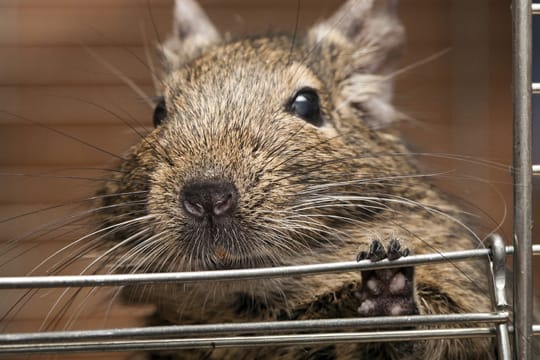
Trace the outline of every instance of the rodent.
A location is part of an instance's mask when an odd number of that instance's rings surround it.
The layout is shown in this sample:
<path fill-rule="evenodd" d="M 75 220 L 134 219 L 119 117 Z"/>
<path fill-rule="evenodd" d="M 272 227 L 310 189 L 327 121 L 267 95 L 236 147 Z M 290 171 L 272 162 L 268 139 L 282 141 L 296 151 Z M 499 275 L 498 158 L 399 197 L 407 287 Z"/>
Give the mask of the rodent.
<path fill-rule="evenodd" d="M 405 248 L 416 254 L 467 249 L 482 245 L 466 226 L 466 216 L 418 171 L 416 164 L 392 126 L 395 116 L 391 103 L 392 71 L 403 43 L 404 31 L 396 15 L 396 1 L 349 0 L 330 18 L 314 26 L 305 36 L 277 35 L 223 39 L 192 0 L 178 0 L 174 36 L 162 45 L 166 63 L 162 97 L 154 113 L 155 129 L 132 148 L 116 174 L 99 191 L 99 223 L 107 232 L 107 241 L 103 241 L 103 261 L 117 272 L 188 271 L 263 267 L 353 260 L 361 250 L 361 257 L 407 255 Z M 448 264 L 365 273 L 350 273 L 253 281 L 128 287 L 122 292 L 125 301 L 155 303 L 157 311 L 151 322 L 181 324 L 413 314 L 434 314 L 490 311 L 488 286 L 483 264 L 473 261 L 458 264 Z M 494 359 L 492 340 L 470 338 L 399 343 L 345 344 L 298 347 L 206 350 L 151 354 L 152 358 L 247 359 Z"/>

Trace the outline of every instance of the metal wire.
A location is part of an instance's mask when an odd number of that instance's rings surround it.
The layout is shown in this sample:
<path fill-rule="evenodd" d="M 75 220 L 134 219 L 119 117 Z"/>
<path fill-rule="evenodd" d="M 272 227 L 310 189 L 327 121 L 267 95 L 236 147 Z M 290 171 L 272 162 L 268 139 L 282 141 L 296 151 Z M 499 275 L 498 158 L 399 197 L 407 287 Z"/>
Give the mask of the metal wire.
<path fill-rule="evenodd" d="M 416 255 L 404 257 L 391 261 L 387 259 L 376 262 L 372 262 L 368 260 L 332 263 L 264 268 L 224 270 L 166 273 L 127 274 L 93 275 L 47 276 L 0 277 L 0 289 L 18 289 L 76 287 L 87 287 L 166 283 L 184 283 L 189 282 L 239 280 L 269 278 L 303 275 L 311 275 L 352 271 L 360 271 L 412 266 L 457 261 L 464 261 L 476 258 L 487 257 L 490 253 L 490 249 L 475 249 L 459 251 Z M 540 255 L 540 245 L 532 245 L 532 252 Z M 514 254 L 513 247 L 505 247 L 506 254 Z"/>
<path fill-rule="evenodd" d="M 509 304 L 506 298 L 506 290 L 507 286 L 506 279 L 506 257 L 504 241 L 497 233 L 488 238 L 488 243 L 492 252 L 491 257 L 492 287 L 492 296 L 495 301 L 495 307 L 497 311 L 508 313 L 509 308 Z M 497 337 L 497 352 L 499 360 L 510 360 L 512 355 L 511 350 L 509 332 L 507 323 L 502 323 L 496 325 Z"/>
<path fill-rule="evenodd" d="M 0 355 L 27 353 L 51 353 L 141 350 L 273 345 L 297 345 L 315 342 L 334 342 L 402 341 L 441 338 L 497 336 L 501 359 L 509 359 L 508 323 L 510 318 L 500 294 L 495 292 L 497 311 L 492 313 L 480 313 L 339 319 L 327 319 L 292 321 L 197 325 L 181 325 L 76 331 L 60 331 L 4 334 L 0 334 Z M 122 275 L 118 278 L 112 274 L 113 284 L 124 283 L 129 276 L 128 282 L 153 281 L 157 279 L 139 278 L 139 275 L 174 275 L 160 280 L 169 281 L 196 281 L 224 279 L 234 280 L 265 276 L 287 276 L 294 274 L 314 275 L 318 273 L 377 268 L 382 264 L 363 261 L 275 268 L 241 270 L 242 274 L 234 276 L 239 270 L 215 271 L 192 273 Z M 384 267 L 419 265 L 445 261 L 458 261 L 490 255 L 493 260 L 499 259 L 499 264 L 505 263 L 500 258 L 513 253 L 513 247 L 505 247 L 501 237 L 492 236 L 490 242 L 493 250 L 483 249 L 413 256 L 386 263 Z M 444 325 L 460 324 L 460 328 L 450 328 L 423 330 L 373 331 L 366 333 L 349 333 L 297 334 L 225 337 L 184 338 L 191 335 L 241 334 L 246 333 L 254 334 L 299 331 L 305 332 L 354 329 L 425 326 L 434 325 Z M 81 279 L 66 283 L 65 277 L 47 277 L 47 286 L 80 286 Z M 111 283 L 98 283 L 104 279 L 89 279 L 97 276 L 86 276 L 83 282 L 86 286 L 107 285 Z M 19 278 L 2 278 L 2 283 L 6 288 Z M 465 328 L 465 324 L 490 324 L 490 326 Z M 535 245 L 532 250 L 536 254 L 540 254 L 540 245 Z M 540 333 L 540 325 L 533 327 L 534 333 Z M 494 287 L 501 284 L 494 275 Z M 494 265 L 494 274 L 498 271 Z"/>
<path fill-rule="evenodd" d="M 357 343 L 377 341 L 405 341 L 434 339 L 469 338 L 478 337 L 495 336 L 497 330 L 493 327 L 477 327 L 475 328 L 462 328 L 415 330 L 379 331 L 340 333 L 308 334 L 294 335 L 250 336 L 203 338 L 154 340 L 136 340 L 114 341 L 107 342 L 99 341 L 80 343 L 44 343 L 28 345 L 2 345 L 1 349 L 3 354 L 19 354 L 71 352 L 118 351 L 165 350 L 194 349 L 207 349 L 237 347 L 272 346 L 286 346 L 310 344 L 343 343 L 352 342 Z"/>
<path fill-rule="evenodd" d="M 0 334 L 0 345 L 24 343 L 30 344 L 38 342 L 63 342 L 76 341 L 80 342 L 101 339 L 115 340 L 125 338 L 152 338 L 157 337 L 161 338 L 177 336 L 246 333 L 257 334 L 267 332 L 300 331 L 309 331 L 357 329 L 374 328 L 451 324 L 484 323 L 502 323 L 507 321 L 509 314 L 504 312 L 497 312 L 493 313 L 478 313 L 456 314 L 426 315 L 337 319 L 329 319 L 257 322 L 195 325 L 178 325 L 128 328 L 122 329 L 111 329 L 76 331 L 60 331 L 25 333 Z"/>
<path fill-rule="evenodd" d="M 532 320 L 533 306 L 532 255 L 531 251 L 532 237 L 532 125 L 531 87 L 532 81 L 532 11 L 531 0 L 512 0 L 513 29 L 512 33 L 513 79 L 513 149 L 513 238 L 515 251 L 513 264 L 515 277 L 514 284 L 514 353 L 516 358 L 522 360 L 532 360 Z"/>
<path fill-rule="evenodd" d="M 40 288 L 108 286 L 159 283 L 239 280 L 268 278 L 352 271 L 369 270 L 420 265 L 425 264 L 468 260 L 472 258 L 487 257 L 490 252 L 489 248 L 440 253 L 415 255 L 401 258 L 391 261 L 387 259 L 376 262 L 372 262 L 368 260 L 310 265 L 289 266 L 268 268 L 242 269 L 209 271 L 166 273 L 138 274 L 127 274 L 64 276 L 44 276 L 10 277 L 0 278 L 0 289 Z"/>

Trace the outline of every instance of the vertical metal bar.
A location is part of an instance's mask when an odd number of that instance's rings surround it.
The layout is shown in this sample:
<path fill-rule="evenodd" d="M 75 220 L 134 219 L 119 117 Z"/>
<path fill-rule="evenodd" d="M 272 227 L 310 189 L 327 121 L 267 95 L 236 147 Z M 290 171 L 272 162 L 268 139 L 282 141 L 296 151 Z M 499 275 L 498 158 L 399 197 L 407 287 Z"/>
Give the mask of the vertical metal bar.
<path fill-rule="evenodd" d="M 497 234 L 492 234 L 488 239 L 488 243 L 491 249 L 491 258 L 492 286 L 493 296 L 495 300 L 495 305 L 497 312 L 506 314 L 508 316 L 509 305 L 506 298 L 506 257 L 505 244 L 502 238 Z M 497 352 L 499 360 L 510 360 L 512 357 L 512 353 L 510 344 L 510 340 L 507 323 L 497 324 Z"/>
<path fill-rule="evenodd" d="M 497 324 L 497 352 L 499 360 L 512 360 L 512 354 L 510 342 L 510 338 L 507 324 Z"/>
<path fill-rule="evenodd" d="M 493 297 L 495 300 L 495 306 L 498 311 L 509 311 L 509 305 L 506 296 L 506 289 L 507 285 L 506 280 L 506 250 L 504 241 L 500 235 L 496 234 L 491 234 L 487 240 L 487 243 L 491 250 L 491 255 L 490 260 L 491 260 L 492 284 Z"/>
<path fill-rule="evenodd" d="M 514 212 L 513 220 L 514 246 L 514 273 L 516 278 L 514 282 L 515 355 L 518 360 L 532 360 L 532 322 L 531 318 L 532 310 L 532 210 L 531 120 L 532 114 L 531 105 L 532 25 L 531 19 L 532 15 L 531 0 L 513 0 L 513 92 L 514 146 L 513 164 L 514 176 L 513 190 L 514 194 L 513 204 Z"/>

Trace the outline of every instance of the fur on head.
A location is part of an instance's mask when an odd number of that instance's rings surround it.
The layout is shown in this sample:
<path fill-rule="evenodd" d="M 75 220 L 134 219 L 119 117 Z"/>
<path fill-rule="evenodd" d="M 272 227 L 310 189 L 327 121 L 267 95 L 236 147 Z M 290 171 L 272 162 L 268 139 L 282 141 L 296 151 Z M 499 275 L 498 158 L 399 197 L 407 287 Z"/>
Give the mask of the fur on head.
<path fill-rule="evenodd" d="M 134 271 L 173 271 L 264 266 L 298 263 L 303 258 L 313 260 L 313 253 L 331 258 L 335 248 L 351 240 L 347 230 L 348 225 L 369 233 L 371 219 L 390 207 L 379 199 L 390 194 L 404 194 L 404 182 L 387 181 L 392 177 L 409 175 L 415 172 L 404 156 L 390 156 L 384 154 L 403 154 L 405 150 L 397 139 L 381 130 L 393 123 L 395 115 L 391 103 L 391 78 L 389 72 L 403 42 L 403 29 L 397 18 L 395 1 L 353 0 L 347 2 L 329 19 L 313 26 L 304 37 L 260 36 L 224 41 L 197 4 L 190 0 L 176 2 L 174 36 L 163 45 L 166 73 L 156 129 L 132 149 L 119 178 L 105 185 L 104 194 L 127 193 L 123 208 L 111 207 L 115 221 L 129 224 L 114 231 L 117 251 L 116 266 Z M 113 197 L 104 197 L 105 206 L 113 204 Z M 112 227 L 110 213 L 102 222 Z"/>

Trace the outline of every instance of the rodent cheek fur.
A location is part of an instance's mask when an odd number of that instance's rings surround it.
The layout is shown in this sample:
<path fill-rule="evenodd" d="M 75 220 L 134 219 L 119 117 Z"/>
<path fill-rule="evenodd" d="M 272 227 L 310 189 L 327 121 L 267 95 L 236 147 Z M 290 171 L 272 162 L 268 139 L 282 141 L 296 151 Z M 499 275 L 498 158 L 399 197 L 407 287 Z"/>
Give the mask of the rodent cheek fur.
<path fill-rule="evenodd" d="M 155 159 L 147 161 L 154 164 L 150 176 L 150 186 L 147 203 L 148 214 L 156 217 L 151 226 L 153 234 L 159 234 L 164 244 L 177 254 L 167 270 L 189 270 L 219 267 L 239 267 L 284 264 L 313 249 L 339 245 L 339 232 L 335 231 L 336 223 L 353 221 L 375 215 L 377 211 L 370 204 L 373 197 L 390 190 L 372 174 L 390 175 L 392 165 L 388 162 L 392 157 L 377 156 L 377 142 L 365 136 L 361 142 L 347 143 L 347 136 L 336 136 L 306 123 L 289 114 L 282 113 L 266 120 L 259 119 L 259 127 L 220 126 L 219 130 L 196 124 L 204 119 L 184 119 L 180 121 L 170 121 L 156 131 L 159 148 L 166 150 L 169 161 L 164 161 L 157 152 L 145 152 Z M 182 188 L 193 181 L 216 179 L 231 182 L 238 190 L 238 204 L 227 225 L 212 227 L 191 222 L 181 203 Z M 358 194 L 364 195 L 366 200 L 358 200 Z"/>
<path fill-rule="evenodd" d="M 290 53 L 290 39 L 279 38 L 246 40 L 217 47 L 169 75 L 164 93 L 167 106 L 167 117 L 159 127 L 132 152 L 137 162 L 130 171 L 142 174 L 149 184 L 145 207 L 151 219 L 149 229 L 161 248 L 155 251 L 173 254 L 164 269 L 155 269 L 152 264 L 144 267 L 149 270 L 192 270 L 216 268 L 284 265 L 314 250 L 329 251 L 343 239 L 340 229 L 346 224 L 361 224 L 378 214 L 377 197 L 395 192 L 388 178 L 411 169 L 399 159 L 387 154 L 392 145 L 357 117 L 336 109 L 342 101 L 338 87 L 328 86 L 331 70 L 319 68 L 309 61 L 302 64 L 297 59 L 306 59 L 305 54 Z M 189 183 L 219 182 L 231 184 L 237 197 L 226 221 L 209 223 L 204 219 L 193 221 L 182 199 L 182 192 Z M 286 102 L 302 87 L 317 88 L 325 121 L 323 127 L 316 127 L 287 111 Z M 284 61 L 293 55 L 293 62 Z"/>
<path fill-rule="evenodd" d="M 174 141 L 178 132 L 183 132 L 183 138 L 187 137 L 181 124 L 168 124 L 160 135 L 160 147 L 166 148 L 171 162 L 155 160 L 156 165 L 150 174 L 150 187 L 147 204 L 148 212 L 157 217 L 152 225 L 154 233 L 164 233 L 164 240 L 170 242 L 173 247 L 182 249 L 176 266 L 183 267 L 182 262 L 189 260 L 191 269 L 200 267 L 207 268 L 218 262 L 219 252 L 224 253 L 232 267 L 238 261 L 238 265 L 251 266 L 260 265 L 261 259 L 269 259 L 275 264 L 280 258 L 297 256 L 301 248 L 306 248 L 307 237 L 316 238 L 313 234 L 302 233 L 299 229 L 302 221 L 292 218 L 293 210 L 306 195 L 301 195 L 308 185 L 305 181 L 309 175 L 306 171 L 319 172 L 312 164 L 330 158 L 327 141 L 315 128 L 303 124 L 287 115 L 273 120 L 282 124 L 276 127 L 268 126 L 274 136 L 267 138 L 252 134 L 240 134 L 232 129 L 214 134 L 200 133 L 193 143 Z M 181 203 L 181 194 L 183 187 L 192 182 L 215 179 L 233 183 L 238 193 L 238 204 L 227 225 L 212 227 L 191 222 Z M 214 138 L 203 141 L 203 137 Z M 314 146 L 319 142 L 324 145 Z"/>

